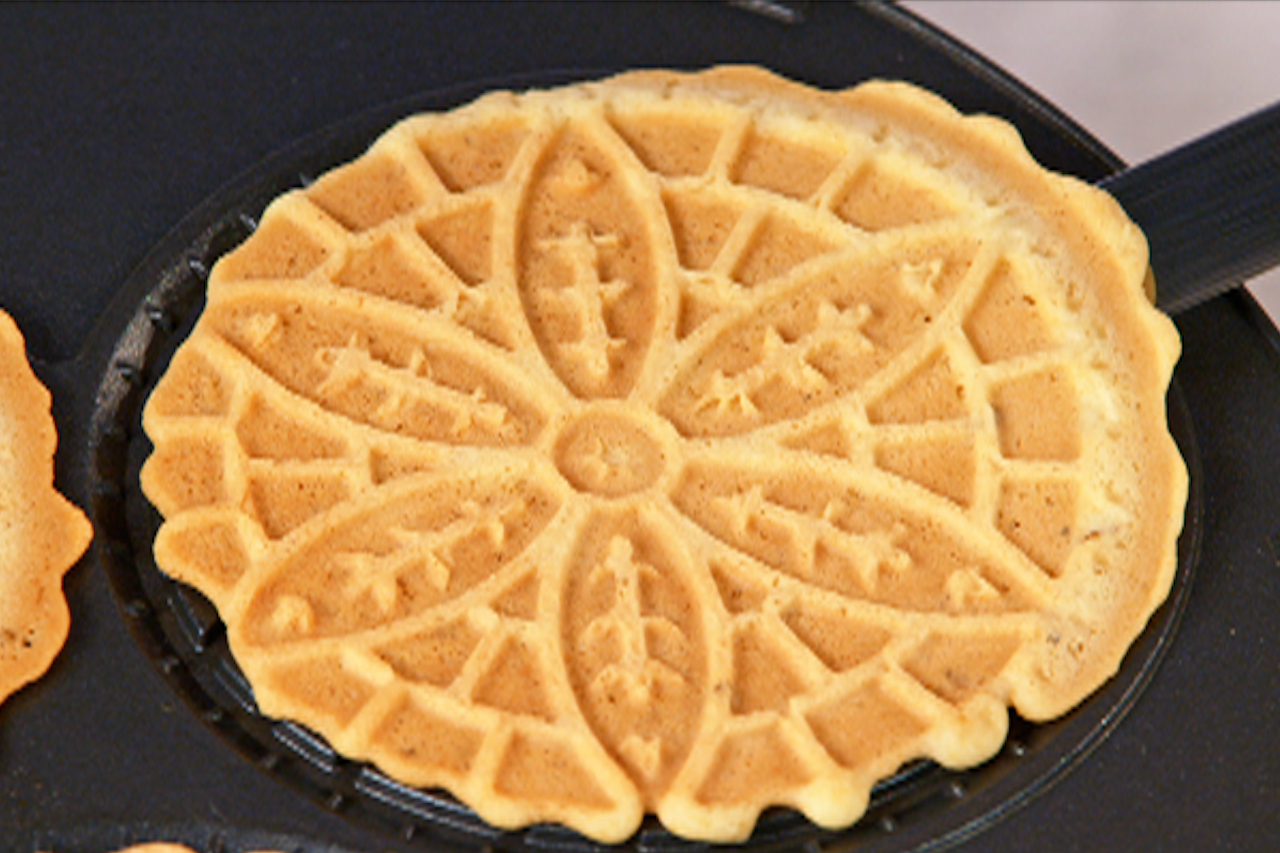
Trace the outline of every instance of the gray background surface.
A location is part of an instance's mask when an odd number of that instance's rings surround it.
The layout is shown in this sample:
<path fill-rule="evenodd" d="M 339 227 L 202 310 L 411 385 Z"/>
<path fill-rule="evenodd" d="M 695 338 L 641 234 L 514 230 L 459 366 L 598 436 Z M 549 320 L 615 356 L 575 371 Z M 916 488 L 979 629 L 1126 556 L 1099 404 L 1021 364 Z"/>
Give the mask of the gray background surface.
<path fill-rule="evenodd" d="M 1131 164 L 1148 158 L 1280 99 L 1280 3 L 1271 0 L 1128 0 L 907 0 L 902 5 L 946 30 L 1045 96 Z M 1248 286 L 1273 319 L 1280 319 L 1280 271 L 1273 271 L 1250 282 Z"/>

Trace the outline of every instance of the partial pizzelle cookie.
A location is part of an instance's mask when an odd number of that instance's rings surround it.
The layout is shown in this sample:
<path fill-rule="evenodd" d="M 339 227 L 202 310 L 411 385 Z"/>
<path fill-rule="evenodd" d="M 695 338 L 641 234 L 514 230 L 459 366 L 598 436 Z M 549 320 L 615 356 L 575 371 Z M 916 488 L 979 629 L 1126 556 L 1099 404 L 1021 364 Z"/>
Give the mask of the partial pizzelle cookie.
<path fill-rule="evenodd" d="M 68 637 L 70 618 L 62 588 L 62 577 L 84 552 L 93 534 L 86 516 L 54 490 L 53 458 L 57 440 L 49 393 L 33 373 L 27 359 L 23 337 L 9 314 L 0 311 L 0 566 L 0 702 L 45 673 Z"/>
<path fill-rule="evenodd" d="M 1164 398 L 1180 346 L 1174 326 L 1145 298 L 1146 241 L 1113 200 L 1085 184 L 1040 169 L 1007 123 L 959 114 L 938 98 L 906 84 L 878 82 L 829 94 L 747 67 L 694 73 L 643 72 L 547 92 L 497 93 L 447 114 L 415 116 L 390 129 L 363 157 L 272 203 L 254 235 L 214 267 L 204 313 L 145 407 L 144 428 L 156 444 L 141 485 L 165 518 L 154 548 L 159 566 L 211 598 L 263 711 L 312 726 L 348 757 L 370 760 L 405 784 L 446 787 L 496 827 L 556 820 L 606 842 L 627 838 L 648 812 L 685 837 L 724 841 L 747 837 L 764 807 L 793 806 L 824 827 L 847 826 L 865 811 L 873 785 L 913 757 L 968 767 L 993 756 L 1006 736 L 1009 706 L 1033 720 L 1062 715 L 1108 679 L 1172 584 L 1187 474 L 1165 423 Z"/>
<path fill-rule="evenodd" d="M 178 844 L 173 841 L 146 841 L 141 844 L 133 844 L 121 849 L 117 853 L 197 853 L 185 844 Z M 268 850 L 258 850 L 252 853 L 269 853 Z"/>

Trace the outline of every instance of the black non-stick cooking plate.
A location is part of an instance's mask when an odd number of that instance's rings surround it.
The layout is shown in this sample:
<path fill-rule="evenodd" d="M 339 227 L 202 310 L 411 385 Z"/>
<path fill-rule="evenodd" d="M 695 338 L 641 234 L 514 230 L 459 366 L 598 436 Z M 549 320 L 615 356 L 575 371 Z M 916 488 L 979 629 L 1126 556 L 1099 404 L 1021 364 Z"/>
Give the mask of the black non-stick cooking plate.
<path fill-rule="evenodd" d="M 873 76 L 906 78 L 934 89 L 966 111 L 996 112 L 1018 124 L 1034 154 L 1049 167 L 1097 180 L 1119 164 L 1100 144 L 999 71 L 901 11 L 882 5 L 621 6 L 255 7 L 249 14 L 216 7 L 167 7 L 136 15 L 119 11 L 63 17 L 37 8 L 2 12 L 0 48 L 21 28 L 70 47 L 62 80 L 27 72 L 24 98 L 0 103 L 0 127 L 29 127 L 28 100 L 46 95 L 43 127 L 98 127 L 120 157 L 85 182 L 63 185 L 24 173 L 15 189 L 33 193 L 37 220 L 62 223 L 41 247 L 64 260 L 59 274 L 43 289 L 0 278 L 0 300 L 28 330 L 39 372 L 52 388 L 62 441 L 58 484 L 91 512 L 96 530 L 95 546 L 66 582 L 73 613 L 72 639 L 51 673 L 0 709 L 0 850 L 93 853 L 158 837 L 214 853 L 270 848 L 301 851 L 584 850 L 596 847 L 555 827 L 498 834 L 444 794 L 405 789 L 367 766 L 342 760 L 308 730 L 261 717 L 225 646 L 216 614 L 197 594 L 160 576 L 148 556 L 157 518 L 137 489 L 137 468 L 149 449 L 137 423 L 140 404 L 198 310 L 211 263 L 246 235 L 268 199 L 355 155 L 392 121 L 413 111 L 450 107 L 495 86 L 548 85 L 640 65 L 690 66 L 751 61 L 821 86 L 843 87 Z M 1246 296 L 1236 294 L 1180 317 L 1186 351 L 1170 402 L 1170 419 L 1193 472 L 1193 495 L 1175 590 L 1111 682 L 1070 716 L 1042 727 L 1015 721 L 1007 749 L 991 763 L 962 774 L 916 764 L 879 787 L 869 817 L 845 833 L 822 832 L 784 809 L 766 814 L 747 848 L 761 850 L 1072 849 L 1189 849 L 1229 825 L 1279 835 L 1264 801 L 1276 795 L 1277 738 L 1265 705 L 1274 702 L 1280 651 L 1264 643 L 1278 584 L 1266 516 L 1276 466 L 1258 451 L 1278 444 L 1269 390 L 1280 377 L 1275 331 Z M 166 237 L 155 199 L 213 190 L 229 172 L 257 163 L 188 214 Z M 106 72 L 116 103 L 186 104 L 175 114 L 128 116 L 90 99 Z M 652 824 L 627 846 L 643 850 L 693 849 Z M 0 207 L 7 230 L 0 257 L 39 230 Z M 14 153 L 21 157 L 42 134 L 23 132 Z M 1199 545 L 1205 564 L 1191 585 Z"/>

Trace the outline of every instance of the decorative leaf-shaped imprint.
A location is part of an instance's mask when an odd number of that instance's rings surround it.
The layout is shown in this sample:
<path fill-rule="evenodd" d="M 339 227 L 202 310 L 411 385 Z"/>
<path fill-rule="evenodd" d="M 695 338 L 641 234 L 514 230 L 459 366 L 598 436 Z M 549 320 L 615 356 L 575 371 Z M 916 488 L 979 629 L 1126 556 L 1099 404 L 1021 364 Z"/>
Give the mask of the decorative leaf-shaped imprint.
<path fill-rule="evenodd" d="M 517 272 L 519 289 L 528 321 L 550 366 L 573 393 L 584 398 L 625 396 L 635 382 L 651 340 L 656 316 L 656 277 L 648 225 L 614 154 L 606 151 L 581 129 L 567 128 L 558 133 L 535 170 L 525 191 L 517 229 Z"/>
<path fill-rule="evenodd" d="M 525 443 L 535 438 L 543 420 L 540 410 L 521 390 L 516 376 L 504 377 L 492 359 L 478 359 L 463 341 L 447 342 L 421 338 L 418 331 L 393 314 L 379 316 L 356 300 L 322 299 L 306 291 L 294 292 L 281 288 L 268 295 L 233 295 L 209 310 L 208 321 L 224 339 L 283 388 L 307 398 L 336 415 L 387 431 L 425 440 L 467 444 Z"/>
<path fill-rule="evenodd" d="M 964 767 L 989 758 L 1004 737 L 1009 703 L 1033 719 L 1061 714 L 1105 679 L 1168 585 L 1182 470 L 1160 417 L 1176 339 L 1141 296 L 1141 251 L 1131 229 L 1085 187 L 1036 172 L 989 119 L 971 123 L 913 89 L 876 83 L 833 98 L 739 69 L 689 76 L 646 74 L 552 93 L 496 94 L 450 114 L 406 119 L 357 161 L 270 205 L 256 234 L 214 267 L 205 311 L 148 403 L 143 423 L 156 448 L 142 471 L 143 490 L 166 517 L 155 546 L 158 565 L 211 597 L 263 712 L 304 722 L 349 757 L 369 760 L 408 785 L 443 785 L 499 828 L 556 820 L 609 843 L 631 836 L 647 811 L 685 837 L 726 842 L 748 836 L 761 809 L 790 805 L 828 828 L 858 819 L 877 781 L 916 757 Z"/>
<path fill-rule="evenodd" d="M 288 540 L 291 547 L 267 576 L 257 579 L 257 593 L 245 604 L 244 625 L 238 626 L 247 642 L 263 645 L 358 632 L 415 615 L 449 601 L 499 572 L 530 544 L 556 511 L 554 499 L 529 481 L 499 476 L 481 484 L 459 477 L 418 478 L 380 491 L 376 501 L 356 501 L 331 516 L 323 527 L 302 528 Z"/>
<path fill-rule="evenodd" d="M 572 555 L 563 598 L 563 626 L 568 672 L 587 719 L 603 743 L 649 792 L 649 808 L 654 807 L 687 754 L 695 736 L 706 687 L 705 631 L 694 591 L 684 574 L 691 569 L 683 557 L 664 543 L 665 536 L 643 523 L 622 524 L 605 517 L 592 524 Z"/>
<path fill-rule="evenodd" d="M 734 434 L 784 419 L 795 420 L 817 407 L 860 387 L 929 330 L 940 303 L 945 303 L 969 275 L 977 255 L 976 245 L 923 242 L 902 247 L 902 255 L 932 259 L 940 268 L 934 285 L 935 303 L 926 309 L 904 292 L 899 260 L 887 261 L 876 253 L 864 258 L 853 252 L 811 267 L 809 275 L 757 302 L 744 302 L 754 310 L 722 313 L 729 321 L 690 360 L 689 367 L 670 385 L 661 410 L 681 432 L 689 436 Z"/>

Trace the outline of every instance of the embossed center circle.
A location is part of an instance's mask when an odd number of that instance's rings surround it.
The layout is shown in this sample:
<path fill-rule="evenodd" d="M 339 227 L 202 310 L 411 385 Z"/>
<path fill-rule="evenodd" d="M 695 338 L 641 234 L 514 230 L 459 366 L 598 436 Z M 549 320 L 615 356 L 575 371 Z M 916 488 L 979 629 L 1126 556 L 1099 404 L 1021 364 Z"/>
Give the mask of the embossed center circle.
<path fill-rule="evenodd" d="M 610 497 L 619 497 L 646 489 L 660 478 L 666 466 L 666 454 L 649 426 L 640 420 L 621 412 L 591 409 L 569 421 L 560 432 L 555 445 L 554 457 L 558 470 L 573 487 L 582 492 Z"/>

